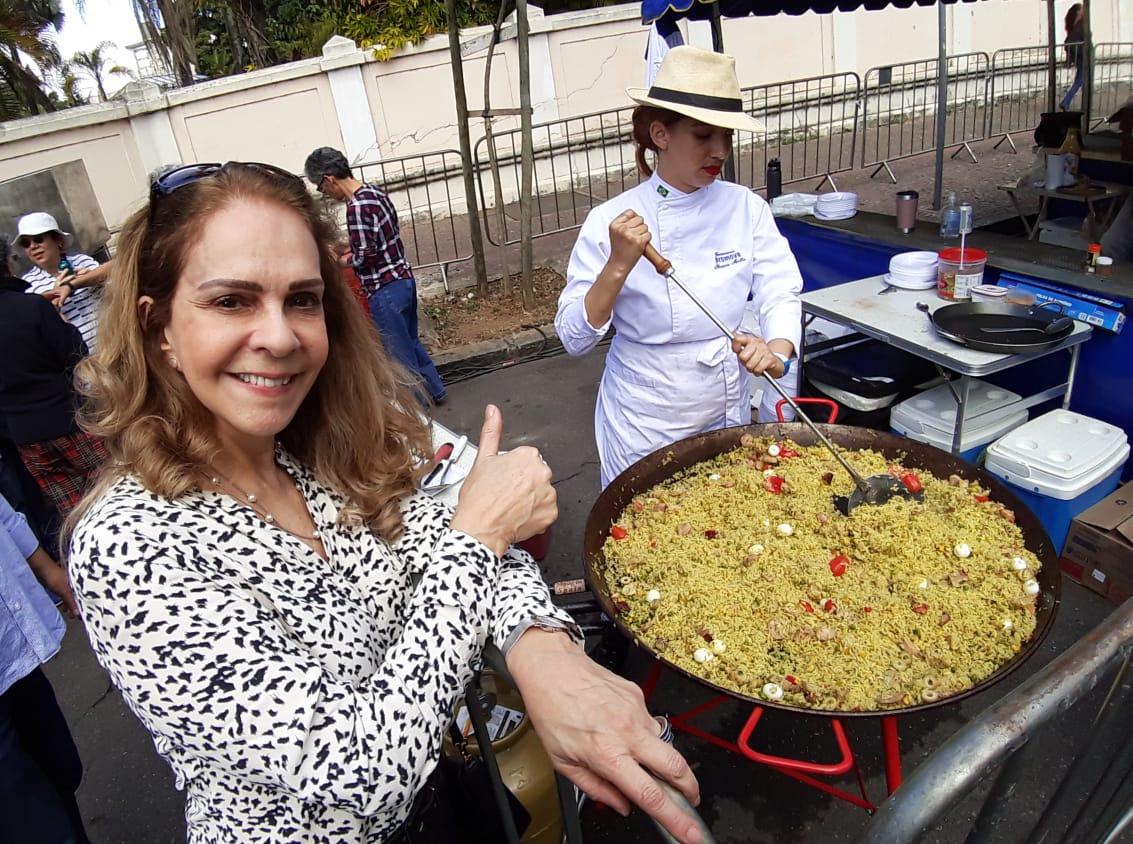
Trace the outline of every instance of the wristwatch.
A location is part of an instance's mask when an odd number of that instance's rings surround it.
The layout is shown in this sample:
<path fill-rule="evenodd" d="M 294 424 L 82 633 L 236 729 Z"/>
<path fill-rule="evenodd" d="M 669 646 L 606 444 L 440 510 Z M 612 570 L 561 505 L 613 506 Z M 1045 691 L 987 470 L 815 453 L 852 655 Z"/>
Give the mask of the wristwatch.
<path fill-rule="evenodd" d="M 790 357 L 781 353 L 772 351 L 772 353 L 783 363 L 784 369 L 782 377 L 785 377 L 789 372 L 791 368 L 792 360 Z"/>

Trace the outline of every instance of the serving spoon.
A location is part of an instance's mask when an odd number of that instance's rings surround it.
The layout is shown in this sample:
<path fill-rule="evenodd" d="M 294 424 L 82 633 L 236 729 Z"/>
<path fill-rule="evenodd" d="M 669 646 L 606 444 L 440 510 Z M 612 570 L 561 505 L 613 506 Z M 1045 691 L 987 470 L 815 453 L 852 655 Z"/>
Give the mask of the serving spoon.
<path fill-rule="evenodd" d="M 922 501 L 924 493 L 913 493 L 899 479 L 887 474 L 880 474 L 864 477 L 853 467 L 776 380 L 764 371 L 763 376 L 767 382 L 788 404 L 854 480 L 855 487 L 849 496 L 834 496 L 834 503 L 837 509 L 845 515 L 860 504 L 881 505 L 896 497 Z M 728 339 L 734 341 L 738 336 L 697 296 L 676 276 L 672 263 L 661 255 L 651 244 L 647 244 L 643 254 L 659 274 L 671 281 L 685 293 L 689 298 L 720 330 Z"/>

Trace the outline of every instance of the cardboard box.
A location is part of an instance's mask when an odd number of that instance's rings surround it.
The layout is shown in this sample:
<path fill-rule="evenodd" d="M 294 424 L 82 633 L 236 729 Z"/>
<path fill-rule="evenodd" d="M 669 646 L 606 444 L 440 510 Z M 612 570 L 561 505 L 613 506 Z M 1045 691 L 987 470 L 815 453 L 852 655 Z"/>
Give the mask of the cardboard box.
<path fill-rule="evenodd" d="M 1077 320 L 1118 334 L 1124 326 L 1126 317 L 1121 303 L 1093 295 L 1083 291 L 1074 291 L 1045 281 L 1040 283 L 1027 278 L 1009 273 L 1001 273 L 996 285 L 1010 289 L 1013 288 L 1033 296 L 1036 304 L 1054 303 L 1061 306 L 1061 312 Z"/>
<path fill-rule="evenodd" d="M 1133 595 L 1133 481 L 1125 485 L 1075 518 L 1072 524 L 1062 551 L 1061 568 L 1074 580 L 1106 597 L 1114 603 L 1121 603 Z"/>

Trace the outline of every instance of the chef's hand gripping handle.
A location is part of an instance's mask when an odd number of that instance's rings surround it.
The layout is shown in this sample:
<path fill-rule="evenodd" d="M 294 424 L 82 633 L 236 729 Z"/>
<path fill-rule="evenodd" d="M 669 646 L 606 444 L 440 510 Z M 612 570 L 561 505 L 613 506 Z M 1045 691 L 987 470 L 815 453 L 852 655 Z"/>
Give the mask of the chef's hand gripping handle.
<path fill-rule="evenodd" d="M 659 274 L 666 276 L 672 272 L 672 263 L 660 254 L 656 248 L 651 243 L 646 245 L 643 254 L 646 260 L 650 262 Z"/>

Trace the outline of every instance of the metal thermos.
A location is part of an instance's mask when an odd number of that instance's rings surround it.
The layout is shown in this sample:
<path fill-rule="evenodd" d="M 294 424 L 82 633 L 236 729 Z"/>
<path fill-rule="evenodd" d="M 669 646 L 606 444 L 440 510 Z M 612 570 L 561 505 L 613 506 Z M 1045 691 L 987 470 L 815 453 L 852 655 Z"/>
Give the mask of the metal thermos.
<path fill-rule="evenodd" d="M 766 174 L 766 194 L 769 201 L 782 194 L 782 178 L 780 162 L 777 158 L 773 158 L 767 163 Z"/>

